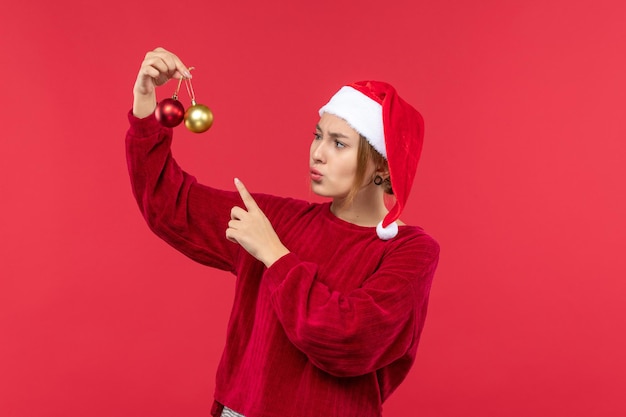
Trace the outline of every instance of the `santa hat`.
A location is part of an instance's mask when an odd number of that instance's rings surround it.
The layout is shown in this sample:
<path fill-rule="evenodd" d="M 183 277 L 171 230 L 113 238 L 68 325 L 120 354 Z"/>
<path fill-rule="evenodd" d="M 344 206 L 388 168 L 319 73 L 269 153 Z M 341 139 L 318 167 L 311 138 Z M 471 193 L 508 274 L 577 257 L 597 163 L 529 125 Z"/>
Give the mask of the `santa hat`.
<path fill-rule="evenodd" d="M 384 82 L 376 81 L 361 81 L 342 87 L 319 111 L 320 116 L 324 113 L 332 114 L 343 119 L 360 134 L 387 160 L 393 189 L 396 200 L 395 204 L 377 227 L 377 234 L 384 241 L 396 236 L 398 232 L 397 220 L 406 204 L 414 179 L 422 148 L 424 126 L 423 119 L 419 112 L 400 97 L 392 86 Z"/>

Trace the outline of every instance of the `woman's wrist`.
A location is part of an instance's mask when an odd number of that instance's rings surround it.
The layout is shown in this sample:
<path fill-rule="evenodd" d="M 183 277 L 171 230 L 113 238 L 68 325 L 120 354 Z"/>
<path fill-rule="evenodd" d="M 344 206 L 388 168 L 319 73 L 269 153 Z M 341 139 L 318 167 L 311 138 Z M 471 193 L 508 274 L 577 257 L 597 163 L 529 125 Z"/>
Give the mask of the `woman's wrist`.
<path fill-rule="evenodd" d="M 290 252 L 287 248 L 282 245 L 281 246 L 276 248 L 269 253 L 262 261 L 265 265 L 268 269 L 269 268 L 277 261 L 284 256 L 290 253 Z"/>
<path fill-rule="evenodd" d="M 139 118 L 144 118 L 152 114 L 156 107 L 156 97 L 153 95 L 146 95 L 135 94 L 133 102 L 133 115 Z"/>

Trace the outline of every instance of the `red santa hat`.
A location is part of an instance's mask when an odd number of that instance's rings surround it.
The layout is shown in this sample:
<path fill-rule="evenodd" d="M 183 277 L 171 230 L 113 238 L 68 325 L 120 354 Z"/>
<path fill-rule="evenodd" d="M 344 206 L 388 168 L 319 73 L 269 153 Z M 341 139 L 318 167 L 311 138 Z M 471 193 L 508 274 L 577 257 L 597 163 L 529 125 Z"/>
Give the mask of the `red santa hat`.
<path fill-rule="evenodd" d="M 342 87 L 319 111 L 320 116 L 324 113 L 332 114 L 343 119 L 369 142 L 388 162 L 391 182 L 396 200 L 395 204 L 377 227 L 377 235 L 384 240 L 390 239 L 398 235 L 397 221 L 407 201 L 414 179 L 423 144 L 424 123 L 420 113 L 400 97 L 392 86 L 384 82 L 376 81 L 361 81 Z"/>

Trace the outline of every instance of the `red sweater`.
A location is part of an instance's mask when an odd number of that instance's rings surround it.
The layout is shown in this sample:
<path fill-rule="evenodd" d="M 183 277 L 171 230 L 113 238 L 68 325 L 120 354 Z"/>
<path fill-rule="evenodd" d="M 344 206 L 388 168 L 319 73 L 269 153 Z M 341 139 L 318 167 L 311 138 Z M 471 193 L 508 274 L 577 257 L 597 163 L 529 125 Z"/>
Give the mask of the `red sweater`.
<path fill-rule="evenodd" d="M 172 246 L 197 262 L 231 272 L 237 277 L 234 303 L 227 331 L 227 340 L 216 378 L 215 401 L 212 414 L 218 416 L 224 404 L 247 417 L 379 417 L 382 412 L 382 404 L 405 378 L 414 361 L 426 314 L 429 293 L 439 254 L 439 245 L 419 227 L 400 226 L 398 236 L 386 242 L 378 238 L 374 228 L 357 226 L 335 217 L 330 210 L 330 203 L 318 204 L 261 194 L 252 194 L 270 221 L 282 242 L 291 252 L 267 268 L 238 245 L 225 238 L 231 207 L 243 205 L 238 193 L 214 189 L 200 184 L 177 165 L 171 154 L 172 130 L 161 126 L 152 116 L 140 120 L 130 114 L 130 126 L 126 140 L 128 165 L 134 194 L 150 229 Z"/>

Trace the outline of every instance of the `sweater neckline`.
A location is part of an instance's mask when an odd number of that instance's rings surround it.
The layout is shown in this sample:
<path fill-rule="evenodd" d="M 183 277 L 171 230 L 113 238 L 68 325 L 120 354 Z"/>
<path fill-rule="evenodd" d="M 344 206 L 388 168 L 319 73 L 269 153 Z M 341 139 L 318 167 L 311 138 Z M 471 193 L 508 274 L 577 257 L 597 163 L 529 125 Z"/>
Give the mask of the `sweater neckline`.
<path fill-rule="evenodd" d="M 338 225 L 351 230 L 376 234 L 376 226 L 360 226 L 342 219 L 336 216 L 331 210 L 331 202 L 325 202 L 322 206 L 322 211 L 326 218 L 332 222 Z M 400 228 L 406 227 L 406 225 L 401 225 Z"/>

